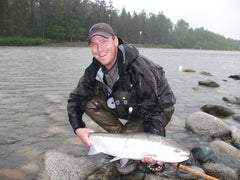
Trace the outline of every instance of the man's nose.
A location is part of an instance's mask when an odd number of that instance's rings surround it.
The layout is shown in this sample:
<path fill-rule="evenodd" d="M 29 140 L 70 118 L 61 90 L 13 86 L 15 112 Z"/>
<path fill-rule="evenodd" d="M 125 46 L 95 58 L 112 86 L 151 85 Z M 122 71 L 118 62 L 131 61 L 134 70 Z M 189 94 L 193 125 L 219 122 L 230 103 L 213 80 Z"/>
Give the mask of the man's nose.
<path fill-rule="evenodd" d="M 104 44 L 100 43 L 98 45 L 98 51 L 102 51 L 105 47 Z"/>

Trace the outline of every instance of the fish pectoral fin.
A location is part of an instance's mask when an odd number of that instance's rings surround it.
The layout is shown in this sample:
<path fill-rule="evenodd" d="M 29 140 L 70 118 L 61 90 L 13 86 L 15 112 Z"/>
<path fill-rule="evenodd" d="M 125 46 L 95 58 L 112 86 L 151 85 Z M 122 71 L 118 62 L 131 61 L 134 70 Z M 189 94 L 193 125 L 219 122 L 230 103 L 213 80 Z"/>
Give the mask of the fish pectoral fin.
<path fill-rule="evenodd" d="M 110 161 L 110 162 L 114 162 L 115 161 L 120 160 L 120 162 L 121 168 L 125 166 L 127 163 L 129 159 L 126 158 L 116 157 L 111 160 Z"/>
<path fill-rule="evenodd" d="M 88 151 L 88 155 L 93 155 L 101 153 L 101 151 L 97 150 L 98 149 L 94 147 L 96 146 L 92 145 L 90 148 L 89 153 Z"/>
<path fill-rule="evenodd" d="M 121 159 L 123 158 L 117 157 L 115 157 L 108 162 L 113 162 Z"/>
<path fill-rule="evenodd" d="M 121 168 L 125 166 L 127 163 L 129 159 L 125 158 L 120 160 Z"/>

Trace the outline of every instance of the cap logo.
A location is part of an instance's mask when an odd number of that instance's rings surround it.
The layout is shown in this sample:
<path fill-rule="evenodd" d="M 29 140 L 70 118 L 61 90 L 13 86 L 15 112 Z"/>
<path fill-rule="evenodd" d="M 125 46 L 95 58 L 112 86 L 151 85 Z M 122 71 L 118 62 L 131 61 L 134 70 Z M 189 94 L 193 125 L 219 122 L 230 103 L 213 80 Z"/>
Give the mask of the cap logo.
<path fill-rule="evenodd" d="M 90 31 L 93 32 L 91 31 L 96 31 L 102 29 L 103 28 L 102 25 L 99 25 L 95 27 L 92 27 Z"/>

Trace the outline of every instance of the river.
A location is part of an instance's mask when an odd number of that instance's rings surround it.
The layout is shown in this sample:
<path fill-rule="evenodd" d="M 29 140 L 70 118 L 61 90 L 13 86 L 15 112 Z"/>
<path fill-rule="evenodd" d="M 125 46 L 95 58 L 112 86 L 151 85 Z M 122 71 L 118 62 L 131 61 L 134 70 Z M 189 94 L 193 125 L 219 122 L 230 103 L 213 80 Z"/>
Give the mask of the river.
<path fill-rule="evenodd" d="M 24 173 L 27 179 L 35 179 L 39 170 L 41 155 L 45 152 L 54 149 L 70 154 L 76 154 L 77 148 L 79 142 L 77 138 L 75 143 L 73 143 L 73 137 L 76 138 L 68 122 L 66 107 L 67 101 L 69 94 L 75 87 L 80 77 L 91 60 L 91 52 L 89 48 L 85 47 L 44 47 L 0 47 L 0 150 L 0 171 L 4 169 L 14 169 Z M 206 104 L 217 104 L 226 105 L 237 113 L 240 112 L 239 106 L 235 105 L 230 105 L 226 102 L 222 100 L 222 97 L 240 97 L 240 81 L 228 78 L 229 75 L 240 74 L 240 52 L 222 51 L 188 50 L 139 48 L 140 53 L 162 66 L 166 72 L 166 76 L 177 98 L 176 109 L 171 123 L 177 126 L 184 127 L 184 123 L 188 116 L 192 113 L 200 110 L 200 107 Z M 221 85 L 217 88 L 211 88 L 198 85 L 198 80 L 213 80 Z M 225 118 L 224 121 L 229 124 L 234 124 L 240 127 L 240 123 L 230 118 Z M 196 73 L 188 73 L 182 72 L 180 66 L 183 69 L 194 69 Z M 200 73 L 203 71 L 209 72 L 213 76 L 207 76 Z"/>

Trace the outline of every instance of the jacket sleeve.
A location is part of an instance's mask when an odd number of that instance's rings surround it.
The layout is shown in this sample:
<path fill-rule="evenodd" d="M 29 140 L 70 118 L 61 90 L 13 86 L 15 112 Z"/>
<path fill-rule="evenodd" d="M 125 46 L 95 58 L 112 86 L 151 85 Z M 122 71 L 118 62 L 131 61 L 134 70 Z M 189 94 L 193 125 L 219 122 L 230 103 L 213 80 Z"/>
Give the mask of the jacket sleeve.
<path fill-rule="evenodd" d="M 68 100 L 67 109 L 68 113 L 69 121 L 74 131 L 74 133 L 76 129 L 85 127 L 85 124 L 82 119 L 82 116 L 84 112 L 83 102 L 82 101 L 83 97 L 82 92 L 84 92 L 85 91 L 81 91 L 83 85 L 84 77 L 81 77 L 80 81 L 79 82 L 77 87 L 71 92 Z M 87 95 L 88 94 L 84 95 L 87 96 Z"/>
<path fill-rule="evenodd" d="M 84 109 L 87 103 L 93 96 L 93 91 L 91 90 L 92 84 L 89 77 L 88 79 L 86 75 L 85 75 L 81 77 L 77 86 L 70 94 L 68 101 L 67 108 L 68 113 L 69 121 L 74 131 L 79 128 L 83 128 L 86 126 L 82 119 L 82 116 L 85 110 Z"/>
<path fill-rule="evenodd" d="M 143 123 L 144 125 L 144 132 L 152 133 L 153 134 L 157 134 L 163 136 L 165 136 L 165 127 L 170 120 L 174 111 L 174 106 L 171 106 L 163 110 L 163 112 L 159 113 L 160 112 L 151 113 L 146 116 L 145 115 L 145 119 Z"/>
<path fill-rule="evenodd" d="M 165 136 L 165 127 L 168 123 L 169 122 L 174 111 L 175 97 L 164 75 L 164 71 L 161 70 L 163 69 L 159 69 L 158 71 L 151 75 L 151 72 L 146 78 L 146 73 L 145 75 L 141 74 L 139 77 L 139 90 L 140 88 L 139 95 L 137 95 L 141 98 L 139 98 L 140 102 L 137 102 L 140 104 L 141 112 L 142 119 L 144 120 L 144 131 L 147 132 L 160 135 Z"/>
<path fill-rule="evenodd" d="M 94 97 L 94 93 L 96 92 L 93 91 L 95 84 L 95 79 L 96 73 L 100 65 L 99 64 L 96 60 L 93 60 L 93 61 L 85 71 L 83 76 L 80 79 L 76 88 L 71 92 L 68 100 L 67 109 L 68 113 L 69 121 L 74 131 L 79 128 L 83 128 L 86 126 L 82 119 L 82 116 L 85 110 L 85 107 L 89 100 L 90 100 Z"/>

